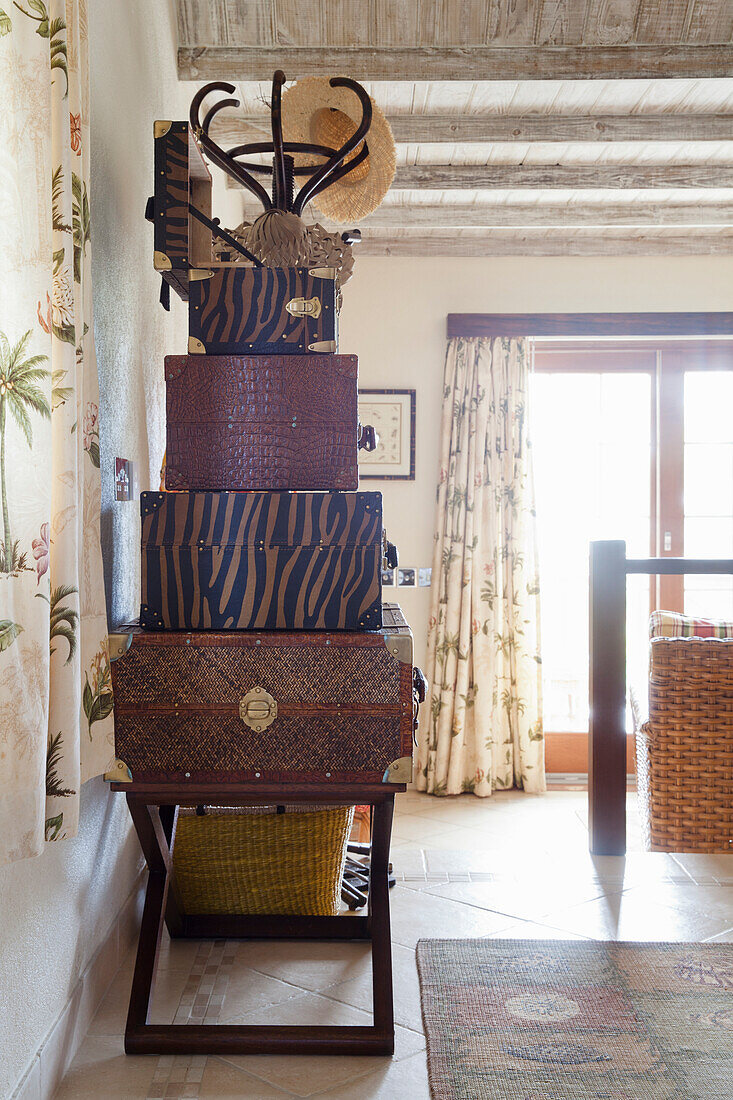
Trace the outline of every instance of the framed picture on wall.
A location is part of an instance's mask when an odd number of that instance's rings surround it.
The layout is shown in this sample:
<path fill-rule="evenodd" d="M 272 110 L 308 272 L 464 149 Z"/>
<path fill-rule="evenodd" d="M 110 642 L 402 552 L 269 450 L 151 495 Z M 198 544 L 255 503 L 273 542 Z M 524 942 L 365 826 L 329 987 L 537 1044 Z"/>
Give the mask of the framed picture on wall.
<path fill-rule="evenodd" d="M 415 389 L 367 389 L 359 391 L 359 419 L 361 424 L 373 426 L 378 437 L 377 447 L 373 452 L 359 451 L 359 479 L 402 480 L 415 480 L 415 425 L 416 393 Z"/>

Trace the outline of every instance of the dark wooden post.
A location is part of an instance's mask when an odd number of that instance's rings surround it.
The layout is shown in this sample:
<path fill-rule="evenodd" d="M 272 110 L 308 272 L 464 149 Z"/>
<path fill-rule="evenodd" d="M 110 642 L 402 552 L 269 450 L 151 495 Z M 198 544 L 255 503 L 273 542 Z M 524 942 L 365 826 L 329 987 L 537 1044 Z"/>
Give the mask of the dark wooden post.
<path fill-rule="evenodd" d="M 626 851 L 626 734 L 625 712 L 626 684 L 626 546 L 623 540 L 591 542 L 590 565 L 590 717 L 588 794 L 589 798 L 589 845 L 592 855 L 624 855 Z"/>

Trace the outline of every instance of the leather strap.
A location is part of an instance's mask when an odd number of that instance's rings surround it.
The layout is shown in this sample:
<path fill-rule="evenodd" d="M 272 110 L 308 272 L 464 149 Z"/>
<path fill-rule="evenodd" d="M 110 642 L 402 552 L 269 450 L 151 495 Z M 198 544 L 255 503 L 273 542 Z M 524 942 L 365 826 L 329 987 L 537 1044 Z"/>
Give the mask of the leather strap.
<path fill-rule="evenodd" d="M 383 563 L 383 567 L 387 569 L 397 569 L 399 562 L 399 558 L 396 545 L 385 539 L 384 542 Z"/>
<path fill-rule="evenodd" d="M 424 701 L 426 697 L 428 686 L 428 682 L 422 670 L 417 666 L 413 666 L 413 689 L 420 703 Z"/>

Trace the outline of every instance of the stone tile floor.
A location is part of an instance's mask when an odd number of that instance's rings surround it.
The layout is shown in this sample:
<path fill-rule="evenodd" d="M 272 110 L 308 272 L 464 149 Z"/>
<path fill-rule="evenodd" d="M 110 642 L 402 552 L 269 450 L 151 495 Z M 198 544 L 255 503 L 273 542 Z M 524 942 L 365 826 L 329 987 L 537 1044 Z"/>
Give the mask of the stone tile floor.
<path fill-rule="evenodd" d="M 733 855 L 705 856 L 642 853 L 633 796 L 629 798 L 629 853 L 626 859 L 588 856 L 586 794 L 576 790 L 554 790 L 541 797 L 504 791 L 483 802 L 470 795 L 438 799 L 412 792 L 398 795 L 392 856 L 398 883 L 391 893 L 397 1038 L 395 1058 L 279 1057 L 125 1057 L 121 1044 L 134 959 L 130 957 L 119 971 L 55 1100 L 128 1100 L 329 1097 L 333 1100 L 374 1100 L 393 1097 L 425 1100 L 429 1097 L 414 945 L 420 937 L 587 938 L 641 940 L 733 940 Z M 198 943 L 166 940 L 158 976 L 153 1021 L 166 1022 L 199 1019 L 235 1023 L 370 1023 L 370 960 L 367 946 L 343 943 Z"/>

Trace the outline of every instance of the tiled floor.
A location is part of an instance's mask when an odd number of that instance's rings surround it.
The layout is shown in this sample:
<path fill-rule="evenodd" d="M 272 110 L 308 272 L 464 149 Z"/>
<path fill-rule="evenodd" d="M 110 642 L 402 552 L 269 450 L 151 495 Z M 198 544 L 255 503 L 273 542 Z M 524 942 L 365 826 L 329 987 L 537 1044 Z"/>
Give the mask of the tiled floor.
<path fill-rule="evenodd" d="M 411 792 L 398 796 L 392 857 L 398 882 L 391 895 L 397 1037 L 395 1058 L 275 1057 L 124 1057 L 122 1039 L 133 961 L 124 964 L 94 1019 L 90 1031 L 55 1100 L 186 1098 L 226 1100 L 233 1098 L 329 1097 L 333 1100 L 375 1100 L 379 1098 L 429 1098 L 414 948 L 420 937 L 603 938 L 641 940 L 733 940 L 733 856 L 673 856 L 641 853 L 630 797 L 630 853 L 625 860 L 587 855 L 586 794 L 575 791 L 554 791 L 538 798 L 507 791 L 482 802 L 470 795 L 438 799 Z M 224 1022 L 369 1023 L 370 965 L 368 947 L 356 944 L 249 943 L 207 944 L 167 940 L 158 979 L 154 1019 L 160 1022 L 199 1019 Z"/>

